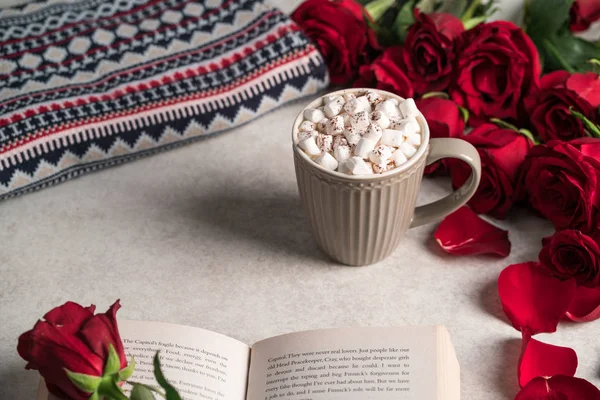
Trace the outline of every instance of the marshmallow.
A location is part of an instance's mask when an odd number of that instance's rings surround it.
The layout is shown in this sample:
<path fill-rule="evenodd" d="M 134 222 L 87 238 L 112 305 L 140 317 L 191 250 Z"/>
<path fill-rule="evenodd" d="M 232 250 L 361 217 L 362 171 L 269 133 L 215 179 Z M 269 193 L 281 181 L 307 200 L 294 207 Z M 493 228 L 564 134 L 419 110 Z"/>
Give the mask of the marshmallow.
<path fill-rule="evenodd" d="M 314 131 L 316 128 L 316 124 L 313 122 L 305 120 L 300 124 L 299 129 L 301 131 Z"/>
<path fill-rule="evenodd" d="M 407 158 L 401 150 L 396 150 L 392 155 L 392 157 L 391 157 L 393 161 L 397 167 L 407 162 L 408 160 Z"/>
<path fill-rule="evenodd" d="M 383 129 L 387 129 L 390 125 L 390 119 L 387 117 L 388 116 L 380 111 L 376 111 L 371 114 L 371 121 L 376 123 Z"/>
<path fill-rule="evenodd" d="M 361 136 L 358 130 L 352 126 L 346 127 L 346 128 L 344 132 L 344 135 L 350 145 L 356 145 L 359 141 L 361 138 Z"/>
<path fill-rule="evenodd" d="M 364 103 L 355 98 L 354 98 L 347 101 L 343 108 L 346 113 L 350 115 L 353 115 L 359 112 L 367 110 L 366 109 Z"/>
<path fill-rule="evenodd" d="M 317 123 L 322 120 L 325 116 L 323 112 L 323 111 L 316 109 L 306 109 L 303 114 L 304 118 L 305 119 L 315 123 Z"/>
<path fill-rule="evenodd" d="M 383 100 L 380 95 L 377 92 L 369 90 L 365 93 L 364 97 L 366 97 L 369 102 L 372 106 L 375 106 Z"/>
<path fill-rule="evenodd" d="M 390 125 L 390 128 L 395 129 L 402 131 L 405 136 L 408 136 L 420 132 L 420 126 L 416 119 L 412 118 L 408 118 L 404 119 L 399 120 L 393 119 Z"/>
<path fill-rule="evenodd" d="M 333 153 L 334 158 L 340 163 L 342 163 L 346 161 L 352 156 L 350 147 L 346 145 L 340 145 L 336 147 L 335 146 Z"/>
<path fill-rule="evenodd" d="M 360 157 L 352 157 L 345 162 L 344 168 L 350 173 L 356 175 L 373 174 L 373 172 L 371 164 L 366 162 Z"/>
<path fill-rule="evenodd" d="M 319 134 L 316 138 L 316 142 L 320 150 L 324 152 L 331 152 L 333 149 L 333 136 L 325 134 Z"/>
<path fill-rule="evenodd" d="M 314 135 L 310 137 L 300 141 L 299 142 L 298 144 L 300 148 L 304 150 L 306 154 L 312 157 L 319 155 L 321 152 L 315 140 L 315 139 Z"/>
<path fill-rule="evenodd" d="M 379 174 L 392 170 L 394 167 L 394 163 L 392 162 L 387 162 L 389 163 L 380 164 L 376 164 L 374 163 L 372 167 L 375 173 Z"/>
<path fill-rule="evenodd" d="M 344 124 L 343 117 L 338 115 L 334 117 L 327 121 L 325 125 L 325 130 L 328 135 L 338 135 L 344 132 Z"/>
<path fill-rule="evenodd" d="M 395 98 L 391 98 L 387 100 L 391 101 L 395 106 L 398 106 L 399 105 L 399 101 Z"/>
<path fill-rule="evenodd" d="M 369 114 L 365 111 L 362 111 L 355 114 L 351 117 L 351 126 L 355 128 L 360 131 L 364 130 L 365 129 L 369 126 L 370 122 Z"/>
<path fill-rule="evenodd" d="M 400 115 L 400 111 L 399 111 L 397 106 L 390 100 L 392 99 L 388 99 L 376 105 L 375 109 L 376 111 L 380 111 L 388 116 L 388 118 L 394 117 Z"/>
<path fill-rule="evenodd" d="M 329 120 L 326 118 L 322 118 L 316 125 L 316 129 L 320 132 L 325 132 L 326 128 L 326 126 Z"/>
<path fill-rule="evenodd" d="M 372 123 L 370 123 L 366 131 L 363 135 L 363 137 L 367 138 L 376 142 L 380 140 L 382 136 L 383 131 L 379 125 Z"/>
<path fill-rule="evenodd" d="M 400 111 L 404 117 L 404 118 L 408 118 L 410 117 L 414 118 L 418 116 L 419 115 L 419 111 L 415 103 L 414 99 L 410 98 L 409 99 L 405 99 L 402 103 L 399 104 L 399 107 Z"/>
<path fill-rule="evenodd" d="M 402 131 L 398 130 L 390 129 L 386 129 L 383 133 L 381 140 L 382 145 L 391 146 L 397 147 L 405 141 L 405 137 Z"/>
<path fill-rule="evenodd" d="M 345 114 L 343 115 L 344 125 L 346 126 L 350 126 L 351 124 L 351 116 L 349 114 Z"/>
<path fill-rule="evenodd" d="M 405 143 L 400 144 L 399 149 L 407 158 L 410 158 L 416 153 L 417 149 L 411 145 L 405 142 Z"/>
<path fill-rule="evenodd" d="M 325 115 L 330 118 L 331 118 L 338 115 L 342 109 L 344 104 L 344 103 L 337 100 L 335 100 L 325 105 L 324 110 Z M 343 101 L 341 97 L 339 98 Z"/>
<path fill-rule="evenodd" d="M 372 110 L 372 108 L 371 104 L 366 96 L 362 96 L 357 98 L 357 101 L 362 102 L 365 110 L 369 112 L 373 111 Z"/>
<path fill-rule="evenodd" d="M 316 138 L 316 137 L 318 134 L 319 133 L 313 130 L 314 131 L 299 131 L 297 137 L 298 135 L 298 140 L 299 142 L 309 138 L 311 137 Z"/>
<path fill-rule="evenodd" d="M 421 134 L 417 133 L 411 133 L 413 134 L 406 135 L 406 143 L 408 143 L 414 146 L 420 146 L 422 141 Z"/>
<path fill-rule="evenodd" d="M 336 170 L 338 166 L 338 162 L 332 155 L 327 152 L 322 152 L 320 156 L 315 159 L 315 162 L 320 165 L 328 169 L 332 170 Z"/>
<path fill-rule="evenodd" d="M 358 142 L 355 149 L 354 150 L 354 154 L 362 158 L 367 159 L 369 154 L 375 147 L 377 145 L 377 141 L 369 139 L 369 138 L 363 136 Z"/>
<path fill-rule="evenodd" d="M 380 145 L 375 148 L 369 153 L 369 160 L 376 164 L 387 164 L 389 159 L 391 158 L 393 152 L 392 148 L 384 145 Z"/>
<path fill-rule="evenodd" d="M 356 95 L 352 93 L 347 93 L 343 95 L 344 100 L 347 102 L 351 100 L 352 99 L 356 99 Z"/>
<path fill-rule="evenodd" d="M 337 135 L 333 137 L 333 149 L 335 150 L 336 147 L 341 146 L 349 146 L 349 144 L 347 140 L 344 136 L 345 135 Z"/>
<path fill-rule="evenodd" d="M 326 105 L 335 100 L 338 96 L 339 95 L 327 95 L 323 97 L 324 103 L 324 105 Z"/>

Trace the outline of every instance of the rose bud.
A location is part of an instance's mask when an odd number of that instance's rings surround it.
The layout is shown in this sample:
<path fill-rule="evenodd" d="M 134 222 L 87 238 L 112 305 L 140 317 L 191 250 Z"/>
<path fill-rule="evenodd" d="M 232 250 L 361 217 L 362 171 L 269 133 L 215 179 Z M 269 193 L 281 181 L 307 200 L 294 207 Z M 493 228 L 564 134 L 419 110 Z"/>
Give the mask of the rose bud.
<path fill-rule="evenodd" d="M 28 362 L 26 368 L 37 370 L 44 379 L 49 392 L 62 399 L 79 400 L 89 399 L 98 383 L 96 378 L 118 373 L 128 366 L 116 321 L 116 313 L 120 307 L 118 299 L 105 314 L 94 314 L 96 306 L 84 307 L 71 301 L 48 312 L 43 319 L 36 323 L 33 329 L 22 334 L 19 338 L 17 350 L 20 356 Z M 127 373 L 131 376 L 132 369 Z"/>
<path fill-rule="evenodd" d="M 430 134 L 432 138 L 453 138 L 462 137 L 465 129 L 465 121 L 456 103 L 450 100 L 433 97 L 417 100 L 417 106 L 428 123 Z M 443 172 L 447 169 L 444 161 L 439 161 L 425 167 L 425 174 L 431 174 L 437 171 Z"/>
<path fill-rule="evenodd" d="M 482 170 L 481 182 L 475 194 L 468 203 L 474 211 L 478 213 L 489 214 L 497 218 L 505 218 L 508 212 L 517 199 L 515 189 L 518 182 L 518 172 L 532 146 L 531 141 L 523 135 L 510 129 L 504 129 L 492 124 L 484 124 L 473 130 L 470 134 L 463 137 L 464 140 L 475 146 L 481 158 Z M 453 187 L 457 188 L 464 184 L 471 174 L 470 168 L 464 162 L 455 159 L 447 161 L 452 177 Z"/>
<path fill-rule="evenodd" d="M 367 24 L 365 19 L 364 8 L 354 0 L 339 0 L 335 1 L 323 0 L 306 0 L 291 15 L 292 19 L 315 44 L 326 61 L 329 70 L 331 83 L 337 85 L 349 84 L 355 77 L 360 65 L 370 62 L 374 50 L 377 46 L 375 34 Z"/>
<path fill-rule="evenodd" d="M 534 91 L 524 99 L 525 108 L 530 116 L 531 124 L 543 142 L 555 139 L 566 141 L 586 136 L 585 128 L 581 120 L 570 112 L 571 106 L 592 121 L 600 121 L 597 108 L 600 103 L 600 82 L 598 74 L 591 73 L 571 74 L 565 71 L 555 71 L 542 77 L 540 81 L 540 88 Z"/>

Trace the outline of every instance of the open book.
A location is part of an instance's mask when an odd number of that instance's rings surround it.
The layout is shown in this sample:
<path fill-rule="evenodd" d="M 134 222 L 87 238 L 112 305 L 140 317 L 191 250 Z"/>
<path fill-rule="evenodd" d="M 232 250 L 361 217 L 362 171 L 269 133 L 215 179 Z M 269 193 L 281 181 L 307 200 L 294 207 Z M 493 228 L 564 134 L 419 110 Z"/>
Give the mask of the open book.
<path fill-rule="evenodd" d="M 119 326 L 126 352 L 130 356 L 134 356 L 137 365 L 132 380 L 154 385 L 152 360 L 156 351 L 160 350 L 162 367 L 166 377 L 178 390 L 184 400 L 266 400 L 279 399 L 302 400 L 362 400 L 369 399 L 402 400 L 460 400 L 460 379 L 459 366 L 448 333 L 444 327 L 352 328 L 319 330 L 293 333 L 262 340 L 251 347 L 232 338 L 202 329 L 163 323 L 120 320 Z M 48 399 L 45 388 L 41 388 L 38 400 Z"/>

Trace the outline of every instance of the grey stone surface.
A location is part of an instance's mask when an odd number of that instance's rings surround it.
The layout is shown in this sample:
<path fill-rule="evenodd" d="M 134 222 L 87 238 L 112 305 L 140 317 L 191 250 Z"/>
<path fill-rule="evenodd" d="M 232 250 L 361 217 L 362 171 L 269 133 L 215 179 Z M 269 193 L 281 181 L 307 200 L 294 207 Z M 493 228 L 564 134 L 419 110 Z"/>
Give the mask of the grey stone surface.
<path fill-rule="evenodd" d="M 343 267 L 328 261 L 315 246 L 300 204 L 295 183 L 289 129 L 305 101 L 283 108 L 234 131 L 195 144 L 90 175 L 0 204 L 0 399 L 33 400 L 38 380 L 37 373 L 24 370 L 25 363 L 16 353 L 17 338 L 49 309 L 70 299 L 84 304 L 95 303 L 103 311 L 118 297 L 122 300 L 121 318 L 164 321 L 192 325 L 223 333 L 248 343 L 282 333 L 313 328 L 443 323 L 450 330 L 462 369 L 463 400 L 512 399 L 517 390 L 516 366 L 520 348 L 520 335 L 506 321 L 497 296 L 496 279 L 503 266 L 537 258 L 541 237 L 552 232 L 551 225 L 523 211 L 498 224 L 509 230 L 514 249 L 507 259 L 484 257 L 451 257 L 440 252 L 432 239 L 435 224 L 410 230 L 392 257 L 374 266 L 359 268 Z M 556 334 L 540 336 L 542 341 L 574 347 L 579 356 L 578 375 L 600 385 L 598 323 L 585 324 L 562 324 Z M 449 181 L 425 179 L 419 202 L 429 202 L 449 192 Z M 222 160 L 223 152 L 240 148 L 233 158 Z"/>

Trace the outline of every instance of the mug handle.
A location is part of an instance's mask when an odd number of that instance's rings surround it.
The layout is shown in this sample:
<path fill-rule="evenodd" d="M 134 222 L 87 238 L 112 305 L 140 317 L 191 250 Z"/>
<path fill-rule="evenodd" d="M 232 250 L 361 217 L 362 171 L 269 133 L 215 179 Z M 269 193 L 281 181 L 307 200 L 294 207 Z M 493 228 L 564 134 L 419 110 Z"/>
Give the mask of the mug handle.
<path fill-rule="evenodd" d="M 429 141 L 430 150 L 425 164 L 428 165 L 443 158 L 455 158 L 466 162 L 470 167 L 472 171 L 469 179 L 459 188 L 448 196 L 429 204 L 415 208 L 414 216 L 410 226 L 411 228 L 430 223 L 441 219 L 447 215 L 452 213 L 466 203 L 473 195 L 477 189 L 481 178 L 481 161 L 478 153 L 474 146 L 464 140 L 453 138 L 434 138 Z"/>

